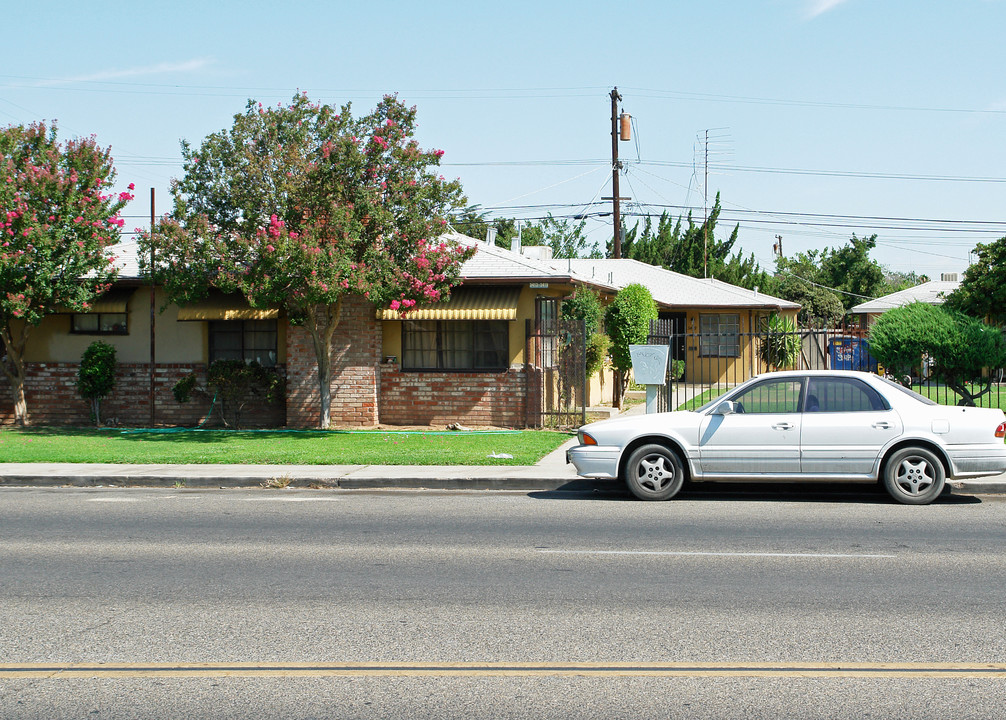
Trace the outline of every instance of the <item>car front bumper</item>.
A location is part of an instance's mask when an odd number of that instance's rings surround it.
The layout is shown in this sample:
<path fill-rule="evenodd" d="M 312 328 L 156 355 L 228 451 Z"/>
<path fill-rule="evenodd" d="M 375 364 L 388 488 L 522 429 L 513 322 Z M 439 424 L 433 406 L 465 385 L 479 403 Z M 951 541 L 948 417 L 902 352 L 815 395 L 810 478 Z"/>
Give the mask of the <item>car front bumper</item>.
<path fill-rule="evenodd" d="M 620 453 L 620 448 L 611 446 L 578 445 L 566 451 L 566 462 L 574 465 L 578 475 L 584 477 L 618 479 L 618 464 Z"/>

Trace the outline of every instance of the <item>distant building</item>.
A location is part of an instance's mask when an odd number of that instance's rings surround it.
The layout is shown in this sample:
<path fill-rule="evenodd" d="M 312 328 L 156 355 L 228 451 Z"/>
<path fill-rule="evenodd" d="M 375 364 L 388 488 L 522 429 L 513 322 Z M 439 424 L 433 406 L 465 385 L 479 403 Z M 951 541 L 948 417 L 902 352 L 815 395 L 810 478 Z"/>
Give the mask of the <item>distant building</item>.
<path fill-rule="evenodd" d="M 850 313 L 860 316 L 860 327 L 868 328 L 880 315 L 889 310 L 916 302 L 938 305 L 942 304 L 947 296 L 959 287 L 960 283 L 957 273 L 943 273 L 939 281 L 931 281 L 865 302 L 851 308 Z"/>

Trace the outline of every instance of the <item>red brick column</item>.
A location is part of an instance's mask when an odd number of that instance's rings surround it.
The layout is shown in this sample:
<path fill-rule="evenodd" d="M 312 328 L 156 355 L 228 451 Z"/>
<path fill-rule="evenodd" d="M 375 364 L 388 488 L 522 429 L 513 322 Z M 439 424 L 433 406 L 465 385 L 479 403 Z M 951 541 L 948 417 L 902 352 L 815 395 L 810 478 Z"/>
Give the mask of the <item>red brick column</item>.
<path fill-rule="evenodd" d="M 340 323 L 334 334 L 332 343 L 331 424 L 336 425 L 371 426 L 378 424 L 377 388 L 378 380 L 377 370 L 382 346 L 381 327 L 375 316 L 375 307 L 362 296 L 349 296 L 343 299 Z M 291 427 L 318 427 L 320 418 L 320 404 L 315 353 L 310 337 L 302 327 L 290 326 L 287 335 L 287 424 Z"/>

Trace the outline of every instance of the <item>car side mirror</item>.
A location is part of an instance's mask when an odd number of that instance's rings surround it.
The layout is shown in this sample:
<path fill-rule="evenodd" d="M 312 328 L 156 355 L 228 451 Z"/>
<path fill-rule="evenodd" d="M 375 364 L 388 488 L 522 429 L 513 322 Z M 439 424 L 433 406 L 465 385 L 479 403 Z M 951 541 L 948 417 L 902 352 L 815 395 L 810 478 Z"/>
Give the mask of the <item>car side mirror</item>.
<path fill-rule="evenodd" d="M 734 414 L 736 411 L 735 403 L 731 401 L 724 401 L 715 407 L 712 414 L 717 415 L 725 415 Z"/>

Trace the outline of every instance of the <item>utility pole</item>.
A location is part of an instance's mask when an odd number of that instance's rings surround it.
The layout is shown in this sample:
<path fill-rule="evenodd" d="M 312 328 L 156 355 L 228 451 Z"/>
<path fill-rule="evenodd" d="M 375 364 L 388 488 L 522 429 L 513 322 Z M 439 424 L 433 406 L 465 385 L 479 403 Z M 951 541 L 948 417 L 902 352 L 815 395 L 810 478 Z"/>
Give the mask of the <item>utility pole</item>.
<path fill-rule="evenodd" d="M 613 243 L 613 257 L 617 259 L 621 258 L 621 229 L 619 183 L 619 173 L 621 166 L 618 156 L 618 129 L 617 104 L 622 98 L 615 86 L 610 94 L 611 102 L 612 172 L 612 178 L 613 226 L 614 230 Z"/>
<path fill-rule="evenodd" d="M 155 317 L 156 313 L 155 306 L 155 291 L 154 268 L 155 256 L 154 243 L 151 242 L 150 260 L 150 359 L 149 396 L 149 425 L 152 429 L 155 425 Z M 151 240 L 155 229 L 155 189 L 151 186 L 150 193 L 150 226 Z"/>
<path fill-rule="evenodd" d="M 703 187 L 704 209 L 703 235 L 704 263 L 704 278 L 708 278 L 708 212 L 707 208 L 708 182 L 709 139 L 709 129 L 705 130 L 704 159 L 704 180 Z"/>
<path fill-rule="evenodd" d="M 611 119 L 612 155 L 612 184 L 613 192 L 612 197 L 602 197 L 602 200 L 611 200 L 613 204 L 612 208 L 613 222 L 613 235 L 612 252 L 613 258 L 621 258 L 621 230 L 620 201 L 632 199 L 628 197 L 621 197 L 619 193 L 619 172 L 622 166 L 618 158 L 618 140 L 627 141 L 631 139 L 631 116 L 624 112 L 618 113 L 617 102 L 622 99 L 616 87 L 610 92 L 612 113 Z"/>
<path fill-rule="evenodd" d="M 775 235 L 778 242 L 773 245 L 773 249 L 780 259 L 783 257 L 783 237 L 780 235 Z"/>

